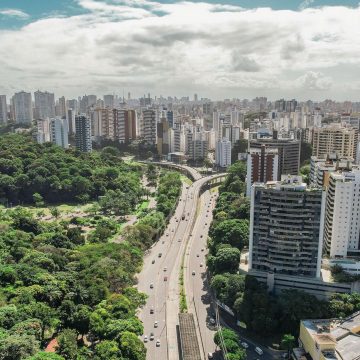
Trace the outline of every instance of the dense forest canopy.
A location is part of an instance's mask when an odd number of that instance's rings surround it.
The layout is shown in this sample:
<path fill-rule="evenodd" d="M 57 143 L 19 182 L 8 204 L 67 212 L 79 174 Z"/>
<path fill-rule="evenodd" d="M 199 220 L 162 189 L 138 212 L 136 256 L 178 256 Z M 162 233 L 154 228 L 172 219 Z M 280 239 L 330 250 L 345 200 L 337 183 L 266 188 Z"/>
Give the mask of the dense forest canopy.
<path fill-rule="evenodd" d="M 0 203 L 17 205 L 21 203 L 30 204 L 36 202 L 38 195 L 47 203 L 70 202 L 86 202 L 92 200 L 96 200 L 100 197 L 106 195 L 107 191 L 121 191 L 129 200 L 130 204 L 134 205 L 141 194 L 141 188 L 137 168 L 122 161 L 118 155 L 118 150 L 110 147 L 104 148 L 101 152 L 81 153 L 72 149 L 65 150 L 51 143 L 41 144 L 35 143 L 29 135 L 9 134 L 0 138 Z"/>

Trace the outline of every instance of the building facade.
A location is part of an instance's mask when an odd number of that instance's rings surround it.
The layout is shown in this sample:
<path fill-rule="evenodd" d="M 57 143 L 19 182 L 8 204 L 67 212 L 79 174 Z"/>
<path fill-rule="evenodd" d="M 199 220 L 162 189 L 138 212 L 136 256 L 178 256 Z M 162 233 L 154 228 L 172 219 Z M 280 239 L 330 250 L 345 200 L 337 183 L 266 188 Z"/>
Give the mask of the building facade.
<path fill-rule="evenodd" d="M 217 165 L 222 168 L 226 168 L 230 166 L 231 164 L 231 143 L 228 139 L 224 138 L 223 139 L 218 141 L 216 145 L 215 158 L 216 165 Z"/>
<path fill-rule="evenodd" d="M 268 148 L 264 145 L 259 148 L 250 148 L 247 154 L 247 176 L 246 180 L 247 186 L 247 196 L 250 196 L 251 190 L 251 186 L 256 182 L 260 182 L 265 183 L 269 181 L 277 181 L 279 172 L 278 167 L 279 166 L 278 151 L 276 148 Z"/>
<path fill-rule="evenodd" d="M 91 152 L 92 150 L 91 127 L 91 122 L 89 118 L 85 115 L 84 114 L 82 115 L 77 115 L 75 118 L 75 124 L 76 132 L 75 136 L 76 144 L 76 149 L 82 152 Z"/>
<path fill-rule="evenodd" d="M 0 95 L 0 125 L 4 125 L 6 124 L 8 119 L 7 112 L 7 108 L 6 95 Z"/>
<path fill-rule="evenodd" d="M 54 94 L 52 93 L 46 92 L 42 92 L 38 90 L 34 93 L 35 107 L 34 112 L 35 116 L 35 120 L 36 119 L 55 118 L 55 101 Z"/>
<path fill-rule="evenodd" d="M 326 155 L 335 153 L 339 157 L 350 157 L 354 159 L 356 158 L 356 150 L 358 139 L 358 130 L 351 127 L 343 127 L 338 124 L 333 125 L 321 128 L 313 128 L 312 132 L 312 136 L 313 156 L 322 157 L 326 157 Z"/>
<path fill-rule="evenodd" d="M 156 144 L 157 136 L 157 129 L 156 112 L 151 109 L 147 109 L 143 111 L 143 136 L 145 141 L 150 145 L 154 145 Z"/>
<path fill-rule="evenodd" d="M 63 148 L 67 148 L 69 147 L 68 134 L 68 127 L 67 120 L 59 117 L 57 118 L 50 119 L 50 138 L 51 142 Z"/>
<path fill-rule="evenodd" d="M 325 192 L 317 188 L 308 188 L 300 176 L 284 176 L 280 182 L 256 183 L 252 186 L 251 197 L 250 229 L 249 246 L 249 270 L 257 270 L 269 273 L 282 274 L 292 276 L 320 277 L 324 218 Z"/>
<path fill-rule="evenodd" d="M 19 124 L 31 124 L 33 119 L 32 102 L 31 93 L 27 93 L 23 91 L 17 93 L 16 92 L 12 98 L 12 104 L 15 122 Z"/>

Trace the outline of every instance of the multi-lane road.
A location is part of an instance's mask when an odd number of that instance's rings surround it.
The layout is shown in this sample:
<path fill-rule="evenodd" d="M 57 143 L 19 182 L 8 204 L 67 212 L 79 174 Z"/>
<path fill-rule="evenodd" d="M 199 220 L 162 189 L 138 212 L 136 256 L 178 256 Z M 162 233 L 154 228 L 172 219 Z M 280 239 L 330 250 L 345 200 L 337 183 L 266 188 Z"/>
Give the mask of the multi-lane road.
<path fill-rule="evenodd" d="M 206 275 L 206 258 L 207 248 L 206 244 L 209 227 L 212 220 L 212 211 L 215 205 L 217 193 L 212 193 L 208 190 L 200 194 L 201 187 L 211 179 L 220 175 L 203 177 L 195 170 L 187 167 L 195 181 L 190 187 L 184 184 L 178 205 L 163 235 L 145 255 L 143 268 L 138 277 L 138 289 L 148 295 L 147 303 L 141 310 L 139 315 L 144 325 L 144 334 L 143 339 L 147 348 L 147 360 L 179 360 L 179 346 L 177 330 L 180 298 L 179 277 L 183 260 L 185 289 L 189 311 L 194 314 L 201 354 L 204 360 L 209 352 L 213 353 L 216 349 L 213 338 L 216 329 L 212 322 L 214 318 Z M 253 359 L 253 349 L 249 349 L 248 354 Z M 265 352 L 263 358 L 270 359 Z M 251 341 L 250 348 L 254 347 Z M 150 340 L 152 334 L 154 339 Z"/>

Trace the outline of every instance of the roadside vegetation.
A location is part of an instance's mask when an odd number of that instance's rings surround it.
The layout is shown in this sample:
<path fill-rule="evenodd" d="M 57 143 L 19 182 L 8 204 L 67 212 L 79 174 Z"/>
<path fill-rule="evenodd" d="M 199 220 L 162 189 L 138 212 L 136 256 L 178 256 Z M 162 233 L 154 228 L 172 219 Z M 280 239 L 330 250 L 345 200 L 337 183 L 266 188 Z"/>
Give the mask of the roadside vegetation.
<path fill-rule="evenodd" d="M 142 322 L 136 317 L 137 309 L 146 303 L 146 295 L 139 292 L 133 287 L 136 283 L 135 274 L 141 270 L 143 253 L 154 243 L 165 229 L 167 218 L 175 208 L 182 184 L 178 173 L 163 171 L 123 162 L 119 157 L 118 150 L 110 147 L 90 154 L 82 154 L 72 150 L 65 150 L 50 144 L 38 145 L 28 135 L 10 135 L 0 138 L 0 205 L 0 243 L 0 360 L 72 359 L 77 360 L 93 359 L 98 360 L 116 359 L 145 360 L 146 350 L 139 336 L 143 333 Z M 148 209 L 150 192 L 140 184 L 145 170 L 153 184 L 156 198 L 156 208 Z M 137 217 L 134 225 L 126 226 L 126 217 L 130 214 Z M 48 346 L 52 348 L 52 353 L 44 352 Z M 118 238 L 120 233 L 121 241 L 112 242 Z"/>

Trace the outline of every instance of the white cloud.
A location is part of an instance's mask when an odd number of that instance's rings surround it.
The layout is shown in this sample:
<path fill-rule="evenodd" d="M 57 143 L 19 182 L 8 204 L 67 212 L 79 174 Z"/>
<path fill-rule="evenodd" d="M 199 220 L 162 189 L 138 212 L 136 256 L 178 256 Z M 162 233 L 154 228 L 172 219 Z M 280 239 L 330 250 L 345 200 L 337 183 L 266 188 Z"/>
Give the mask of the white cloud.
<path fill-rule="evenodd" d="M 357 98 L 358 93 L 351 84 L 360 77 L 360 8 L 336 7 L 313 8 L 305 11 L 275 10 L 264 8 L 247 10 L 234 6 L 222 6 L 206 3 L 179 2 L 166 4 L 145 0 L 114 0 L 106 2 L 91 0 L 78 0 L 79 4 L 89 11 L 85 14 L 64 18 L 55 16 L 33 22 L 18 30 L 0 30 L 0 92 L 11 93 L 22 88 L 26 90 L 43 89 L 54 90 L 57 96 L 72 96 L 92 92 L 97 93 L 130 91 L 139 96 L 145 92 L 180 95 L 196 92 L 214 98 L 222 98 L 231 96 L 248 97 L 263 94 L 272 98 L 280 96 L 306 98 L 310 89 L 324 96 Z M 341 74 L 351 72 L 351 76 L 345 78 Z"/>
<path fill-rule="evenodd" d="M 305 74 L 299 77 L 296 81 L 297 85 L 305 89 L 306 90 L 322 90 L 322 91 L 330 89 L 333 83 L 332 79 L 330 77 L 326 76 L 320 72 L 319 72 L 310 71 Z"/>
<path fill-rule="evenodd" d="M 11 17 L 15 17 L 23 19 L 25 19 L 29 18 L 29 15 L 26 13 L 20 10 L 16 9 L 0 9 L 0 15 L 10 16 Z"/>

